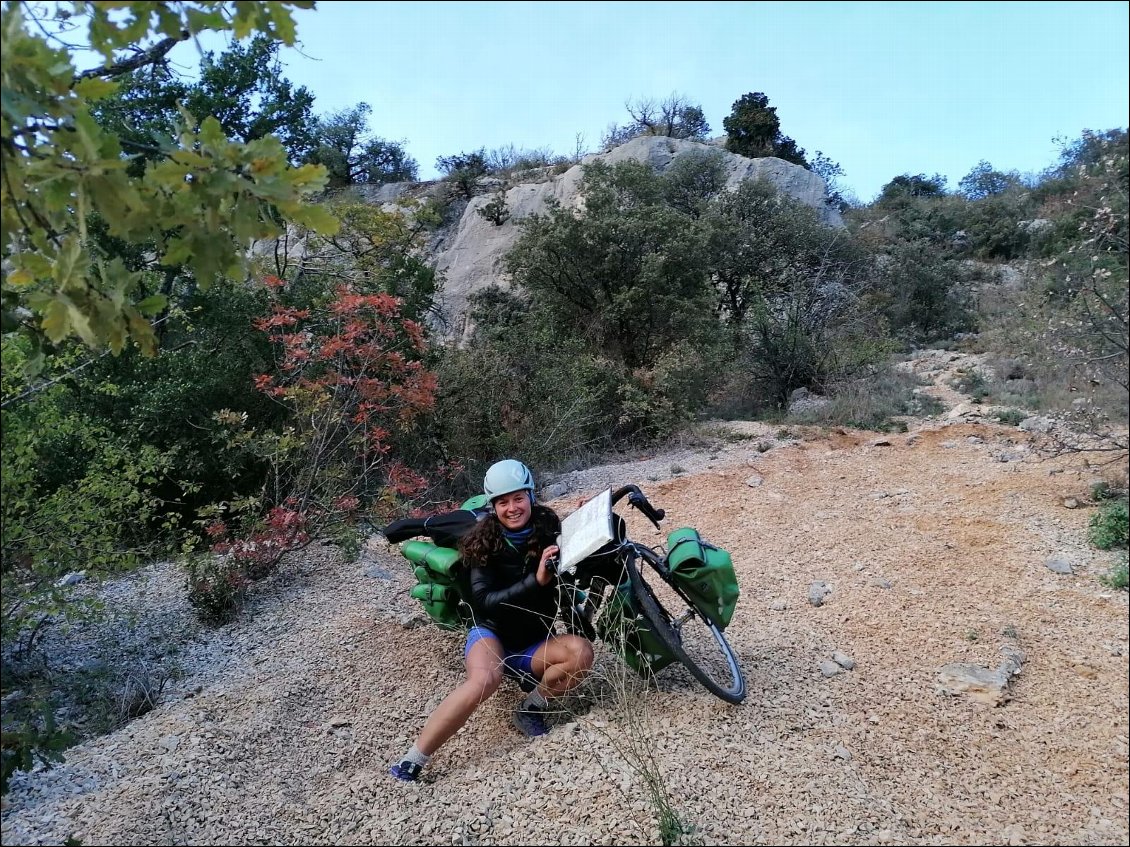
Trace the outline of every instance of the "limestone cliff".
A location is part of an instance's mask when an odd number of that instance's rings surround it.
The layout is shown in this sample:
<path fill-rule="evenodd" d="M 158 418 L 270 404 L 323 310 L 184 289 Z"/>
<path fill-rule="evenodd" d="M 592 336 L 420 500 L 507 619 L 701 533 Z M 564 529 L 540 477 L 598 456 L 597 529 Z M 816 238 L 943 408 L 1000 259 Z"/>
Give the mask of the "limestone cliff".
<path fill-rule="evenodd" d="M 662 172 L 678 157 L 689 153 L 720 149 L 716 145 L 664 137 L 641 136 L 609 151 L 585 157 L 582 162 L 557 175 L 550 169 L 539 169 L 504 184 L 488 178 L 480 182 L 485 192 L 466 202 L 460 215 L 436 233 L 429 245 L 429 261 L 444 278 L 440 309 L 447 323 L 446 332 L 458 339 L 467 331 L 464 315 L 469 294 L 490 284 L 509 285 L 502 260 L 521 233 L 520 221 L 533 214 L 545 212 L 550 199 L 567 208 L 578 206 L 582 199 L 579 190 L 583 166 L 597 160 L 612 164 L 627 161 L 643 161 Z M 828 226 L 843 226 L 839 212 L 826 203 L 826 185 L 818 174 L 777 158 L 751 159 L 721 150 L 728 176 L 727 188 L 731 190 L 745 180 L 766 178 L 782 191 L 817 209 Z M 440 188 L 439 184 L 398 183 L 367 192 L 368 201 L 378 203 L 392 203 L 408 193 L 418 196 Z M 510 217 L 499 226 L 477 213 L 502 190 Z"/>

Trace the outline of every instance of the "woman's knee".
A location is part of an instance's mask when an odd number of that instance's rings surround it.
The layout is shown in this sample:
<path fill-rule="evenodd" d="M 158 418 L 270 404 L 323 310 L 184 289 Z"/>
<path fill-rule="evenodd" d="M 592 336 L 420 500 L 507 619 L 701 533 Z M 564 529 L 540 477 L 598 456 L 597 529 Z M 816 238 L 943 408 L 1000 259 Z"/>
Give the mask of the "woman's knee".
<path fill-rule="evenodd" d="M 594 660 L 593 646 L 589 641 L 578 636 L 569 636 L 569 640 L 562 646 L 567 646 L 567 656 L 562 663 L 567 666 L 570 672 L 587 671 L 592 667 Z"/>
<path fill-rule="evenodd" d="M 501 671 L 494 669 L 476 669 L 468 673 L 467 684 L 476 694 L 480 702 L 491 696 L 501 684 L 503 677 Z"/>
<path fill-rule="evenodd" d="M 586 671 L 592 668 L 594 661 L 594 654 L 593 645 L 588 641 L 584 639 L 578 639 L 574 654 L 574 667 L 578 670 Z"/>

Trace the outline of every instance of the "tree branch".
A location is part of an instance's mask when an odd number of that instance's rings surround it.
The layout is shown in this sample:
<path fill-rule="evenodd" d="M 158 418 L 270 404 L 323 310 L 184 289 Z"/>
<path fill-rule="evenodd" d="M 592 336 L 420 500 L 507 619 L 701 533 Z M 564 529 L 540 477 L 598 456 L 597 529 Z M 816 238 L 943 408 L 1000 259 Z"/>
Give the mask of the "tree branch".
<path fill-rule="evenodd" d="M 140 50 L 130 58 L 121 60 L 108 66 L 96 67 L 78 73 L 73 80 L 72 86 L 84 79 L 98 77 L 110 78 L 120 76 L 148 65 L 154 64 L 162 60 L 171 50 L 177 44 L 188 39 L 190 35 L 189 30 L 183 30 L 179 36 L 170 36 L 163 39 L 147 50 Z"/>

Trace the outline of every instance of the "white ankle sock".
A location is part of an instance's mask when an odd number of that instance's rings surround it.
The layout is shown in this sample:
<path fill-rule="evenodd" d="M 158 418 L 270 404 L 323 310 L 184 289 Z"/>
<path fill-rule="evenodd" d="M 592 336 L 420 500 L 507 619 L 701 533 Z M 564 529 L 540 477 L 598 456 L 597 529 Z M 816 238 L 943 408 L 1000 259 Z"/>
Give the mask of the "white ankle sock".
<path fill-rule="evenodd" d="M 420 751 L 414 743 L 409 751 L 403 756 L 401 761 L 407 761 L 417 764 L 421 767 L 425 766 L 430 760 L 430 755 L 425 754 Z"/>
<path fill-rule="evenodd" d="M 544 709 L 548 706 L 548 699 L 535 688 L 528 695 L 520 706 L 521 709 L 526 710 L 531 708 Z"/>

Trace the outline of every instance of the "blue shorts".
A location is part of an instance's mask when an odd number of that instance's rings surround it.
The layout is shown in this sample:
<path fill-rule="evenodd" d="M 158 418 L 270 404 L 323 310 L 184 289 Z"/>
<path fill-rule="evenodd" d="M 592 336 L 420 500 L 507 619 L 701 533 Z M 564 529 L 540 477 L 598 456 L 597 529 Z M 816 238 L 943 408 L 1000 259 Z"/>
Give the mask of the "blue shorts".
<path fill-rule="evenodd" d="M 506 668 L 516 673 L 536 676 L 532 670 L 532 657 L 539 647 L 546 643 L 547 639 L 542 639 L 523 650 L 514 651 L 503 645 L 505 654 L 504 661 Z M 469 654 L 472 646 L 482 638 L 492 638 L 502 643 L 498 635 L 488 628 L 481 626 L 474 626 L 469 632 L 465 649 L 465 659 Z"/>

